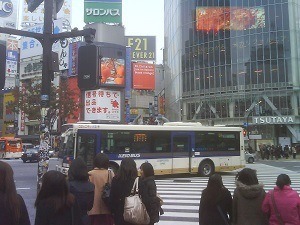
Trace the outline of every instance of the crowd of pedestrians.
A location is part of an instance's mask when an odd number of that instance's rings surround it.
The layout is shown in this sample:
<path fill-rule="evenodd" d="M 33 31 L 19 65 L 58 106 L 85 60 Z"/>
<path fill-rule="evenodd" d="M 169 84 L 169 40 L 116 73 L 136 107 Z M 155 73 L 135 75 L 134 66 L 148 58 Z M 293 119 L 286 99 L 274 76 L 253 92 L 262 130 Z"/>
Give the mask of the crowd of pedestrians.
<path fill-rule="evenodd" d="M 211 176 L 208 181 L 207 188 L 203 190 L 199 210 L 199 225 L 282 225 L 300 225 L 300 201 L 299 194 L 290 187 L 291 183 L 289 176 L 285 174 L 281 174 L 277 177 L 276 186 L 266 194 L 262 184 L 259 183 L 257 178 L 256 171 L 249 168 L 245 168 L 238 173 L 236 177 L 236 188 L 232 197 L 230 193 L 223 184 L 221 176 L 217 174 Z"/>
<path fill-rule="evenodd" d="M 94 168 L 89 172 L 83 159 L 79 157 L 73 160 L 69 170 L 67 179 L 62 173 L 55 171 L 49 171 L 43 176 L 42 185 L 35 202 L 36 214 L 34 225 L 133 225 L 124 220 L 123 214 L 124 210 L 125 198 L 131 194 L 133 185 L 138 175 L 137 165 L 131 157 L 123 159 L 116 174 L 108 169 L 109 160 L 106 154 L 98 153 L 94 160 Z M 288 175 L 284 174 L 279 175 L 274 189 L 266 193 L 262 185 L 258 180 L 255 169 L 245 168 L 236 175 L 236 187 L 232 196 L 230 192 L 223 184 L 222 178 L 219 174 L 215 174 L 210 177 L 201 197 L 199 209 L 199 225 L 300 225 L 300 201 L 299 194 L 290 187 L 291 181 Z M 13 171 L 9 164 L 0 160 L 0 224 L 7 225 L 30 225 L 29 216 L 23 198 L 17 194 L 13 176 Z M 148 225 L 153 225 L 158 222 L 162 213 L 161 200 L 157 194 L 153 165 L 145 161 L 140 167 L 140 176 L 137 190 L 145 207 L 150 219 Z M 107 185 L 111 188 L 108 200 L 103 197 L 103 190 Z"/>
<path fill-rule="evenodd" d="M 262 145 L 259 145 L 260 156 L 262 160 L 267 159 L 267 160 L 271 159 L 271 160 L 275 159 L 277 160 L 281 158 L 285 158 L 287 159 L 291 157 L 294 159 L 296 159 L 297 151 L 297 147 L 288 145 L 282 146 L 280 143 L 278 146 L 272 145 L 260 144 Z"/>

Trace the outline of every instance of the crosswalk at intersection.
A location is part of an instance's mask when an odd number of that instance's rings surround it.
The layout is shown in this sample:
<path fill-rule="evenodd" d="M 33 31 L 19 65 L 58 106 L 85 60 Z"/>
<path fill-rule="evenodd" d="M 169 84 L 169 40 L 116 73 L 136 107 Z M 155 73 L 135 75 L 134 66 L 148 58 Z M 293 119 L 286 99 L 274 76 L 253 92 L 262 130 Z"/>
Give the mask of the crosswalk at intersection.
<path fill-rule="evenodd" d="M 163 199 L 164 201 L 163 209 L 165 213 L 160 218 L 158 225 L 198 225 L 198 209 L 202 191 L 207 185 L 208 178 L 204 177 L 185 177 L 183 178 L 179 178 L 157 179 L 156 182 L 158 193 Z M 300 178 L 299 173 L 284 169 L 262 164 L 247 164 L 247 167 L 257 170 L 258 178 L 259 182 L 264 184 L 264 187 L 266 191 L 273 189 L 278 175 L 282 173 L 286 173 L 290 176 L 292 183 L 291 187 L 299 193 L 300 193 Z M 226 188 L 233 194 L 235 187 L 235 177 L 237 172 L 222 173 L 223 182 Z"/>

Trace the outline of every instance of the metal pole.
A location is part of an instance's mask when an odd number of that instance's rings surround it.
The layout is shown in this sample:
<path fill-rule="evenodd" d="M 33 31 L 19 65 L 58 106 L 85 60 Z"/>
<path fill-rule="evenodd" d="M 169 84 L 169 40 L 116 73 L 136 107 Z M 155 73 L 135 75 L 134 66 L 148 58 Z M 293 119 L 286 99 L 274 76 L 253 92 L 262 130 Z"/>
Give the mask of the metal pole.
<path fill-rule="evenodd" d="M 43 45 L 43 61 L 42 76 L 41 99 L 41 119 L 40 124 L 41 122 L 40 128 L 41 132 L 40 136 L 39 159 L 38 165 L 37 184 L 37 191 L 39 191 L 41 186 L 42 180 L 43 175 L 48 171 L 49 165 L 49 142 L 50 138 L 49 127 L 49 123 L 46 123 L 45 119 L 49 109 L 50 96 L 51 88 L 51 78 L 50 74 L 51 72 L 49 67 L 51 58 L 52 50 L 52 42 L 51 38 L 52 32 L 52 26 L 53 4 L 53 0 L 44 0 L 44 29 L 42 47 Z"/>

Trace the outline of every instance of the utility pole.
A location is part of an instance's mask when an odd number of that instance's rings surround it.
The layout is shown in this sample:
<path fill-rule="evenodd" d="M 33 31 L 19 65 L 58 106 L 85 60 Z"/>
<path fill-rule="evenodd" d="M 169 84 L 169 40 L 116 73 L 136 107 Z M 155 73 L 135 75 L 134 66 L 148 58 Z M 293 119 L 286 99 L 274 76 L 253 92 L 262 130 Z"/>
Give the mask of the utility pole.
<path fill-rule="evenodd" d="M 83 30 L 72 30 L 71 32 L 67 32 L 55 34 L 53 34 L 53 30 L 52 26 L 53 18 L 54 4 L 56 0 L 34 0 L 30 2 L 33 2 L 34 6 L 27 4 L 31 7 L 29 11 L 33 12 L 40 4 L 44 1 L 44 29 L 43 34 L 35 33 L 8 28 L 0 27 L 0 33 L 10 34 L 35 38 L 40 42 L 43 48 L 43 61 L 42 76 L 41 99 L 41 114 L 40 129 L 41 133 L 40 137 L 39 160 L 38 166 L 37 183 L 37 191 L 41 190 L 40 189 L 43 175 L 47 172 L 49 165 L 49 126 L 46 116 L 49 110 L 50 105 L 51 81 L 53 80 L 54 72 L 51 66 L 53 62 L 52 53 L 52 46 L 57 40 L 68 38 L 82 36 L 87 37 L 86 41 L 87 40 L 93 40 L 94 35 L 95 37 L 96 30 L 90 28 Z"/>

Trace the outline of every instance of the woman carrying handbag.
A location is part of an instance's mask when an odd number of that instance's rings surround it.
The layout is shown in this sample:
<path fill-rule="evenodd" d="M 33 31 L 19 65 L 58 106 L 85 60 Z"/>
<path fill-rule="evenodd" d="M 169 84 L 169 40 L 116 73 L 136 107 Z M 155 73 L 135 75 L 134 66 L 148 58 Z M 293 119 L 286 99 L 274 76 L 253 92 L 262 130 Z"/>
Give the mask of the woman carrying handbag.
<path fill-rule="evenodd" d="M 161 206 L 160 205 L 160 200 L 157 196 L 157 191 L 156 184 L 154 178 L 154 171 L 153 167 L 150 163 L 146 162 L 141 165 L 140 170 L 141 176 L 139 182 L 139 193 L 142 199 L 142 201 L 146 207 L 148 214 L 150 218 L 150 221 L 149 225 L 153 225 L 155 223 L 159 222 L 159 214 Z"/>
<path fill-rule="evenodd" d="M 280 174 L 277 178 L 276 185 L 273 190 L 269 191 L 264 200 L 262 205 L 262 209 L 264 213 L 269 216 L 269 225 L 300 225 L 300 201 L 299 194 L 294 190 L 290 187 L 291 181 L 288 175 L 284 174 Z"/>

